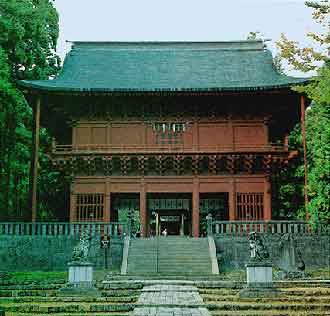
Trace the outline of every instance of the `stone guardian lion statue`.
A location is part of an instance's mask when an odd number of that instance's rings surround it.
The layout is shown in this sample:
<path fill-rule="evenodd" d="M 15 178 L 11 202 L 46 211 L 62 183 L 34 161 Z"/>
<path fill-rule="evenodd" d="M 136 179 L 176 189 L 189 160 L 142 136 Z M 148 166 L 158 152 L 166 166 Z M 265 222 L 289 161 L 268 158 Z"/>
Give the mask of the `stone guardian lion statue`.
<path fill-rule="evenodd" d="M 74 262 L 87 262 L 89 250 L 90 248 L 90 238 L 89 233 L 87 230 L 83 230 L 80 237 L 79 243 L 74 247 L 71 260 Z"/>

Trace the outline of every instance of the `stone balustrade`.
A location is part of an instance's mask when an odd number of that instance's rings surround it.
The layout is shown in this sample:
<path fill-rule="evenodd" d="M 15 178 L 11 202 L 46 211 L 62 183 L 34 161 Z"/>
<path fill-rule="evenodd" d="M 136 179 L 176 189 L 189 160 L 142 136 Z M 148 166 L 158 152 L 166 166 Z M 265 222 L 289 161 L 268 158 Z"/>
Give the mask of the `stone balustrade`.
<path fill-rule="evenodd" d="M 111 237 L 121 237 L 127 234 L 127 224 L 122 222 L 112 222 L 108 223 L 98 222 L 76 222 L 72 223 L 56 222 L 9 222 L 3 223 L 3 221 L 0 225 L 0 235 L 30 236 L 79 236 L 83 230 L 89 230 L 91 235 L 101 235 L 105 234 Z"/>
<path fill-rule="evenodd" d="M 308 222 L 302 221 L 215 221 L 209 218 L 208 221 L 208 234 L 219 235 L 237 235 L 235 236 L 245 235 L 251 232 L 263 233 L 272 234 L 302 234 L 306 235 L 317 234 L 322 234 L 327 232 L 326 226 L 319 225 L 317 229 L 313 229 Z"/>

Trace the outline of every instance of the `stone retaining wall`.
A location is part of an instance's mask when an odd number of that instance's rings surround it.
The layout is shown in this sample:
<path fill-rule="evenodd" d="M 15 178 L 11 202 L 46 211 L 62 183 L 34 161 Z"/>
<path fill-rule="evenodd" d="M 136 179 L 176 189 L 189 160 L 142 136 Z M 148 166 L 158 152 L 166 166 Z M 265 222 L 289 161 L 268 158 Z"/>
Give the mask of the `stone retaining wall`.
<path fill-rule="evenodd" d="M 28 236 L 4 235 L 0 237 L 0 270 L 5 271 L 60 271 L 68 269 L 66 265 L 70 260 L 73 247 L 77 245 L 79 238 L 75 236 Z M 119 269 L 121 264 L 122 258 L 123 241 L 119 238 L 111 238 L 110 247 L 108 251 L 108 267 L 114 266 Z M 95 264 L 96 268 L 103 269 L 105 263 L 104 250 L 100 246 L 100 237 L 96 236 L 92 238 L 90 253 L 90 261 Z"/>
<path fill-rule="evenodd" d="M 308 235 L 298 234 L 294 235 L 284 234 L 263 234 L 266 246 L 267 246 L 272 260 L 275 266 L 282 267 L 289 264 L 290 257 L 299 257 L 296 251 L 299 251 L 307 269 L 312 268 L 329 268 L 330 260 L 330 236 L 322 235 Z M 244 268 L 249 258 L 249 251 L 248 236 L 237 236 L 227 234 L 229 235 L 218 235 L 214 236 L 216 244 L 219 263 L 220 271 L 226 269 Z"/>

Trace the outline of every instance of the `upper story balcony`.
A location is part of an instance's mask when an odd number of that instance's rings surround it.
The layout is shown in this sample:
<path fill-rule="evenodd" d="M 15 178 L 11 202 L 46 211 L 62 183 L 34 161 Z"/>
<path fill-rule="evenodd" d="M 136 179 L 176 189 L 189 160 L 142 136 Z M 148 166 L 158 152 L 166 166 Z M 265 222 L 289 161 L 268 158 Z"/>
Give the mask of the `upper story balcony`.
<path fill-rule="evenodd" d="M 55 159 L 64 157 L 109 156 L 131 156 L 135 155 L 142 156 L 176 156 L 181 155 L 190 156 L 233 155 L 237 156 L 244 155 L 252 155 L 259 156 L 272 155 L 289 156 L 287 137 L 283 136 L 283 142 L 272 143 L 270 140 L 268 126 L 264 121 L 228 121 L 197 121 L 189 123 L 157 123 L 135 122 L 80 122 L 72 129 L 72 144 L 59 144 L 53 143 L 53 155 Z"/>
<path fill-rule="evenodd" d="M 109 154 L 223 154 L 227 154 L 234 153 L 232 154 L 249 153 L 259 153 L 263 154 L 270 153 L 279 153 L 288 152 L 288 145 L 283 143 L 253 144 L 244 144 L 236 143 L 228 145 L 229 144 L 189 146 L 182 144 L 143 145 L 127 144 L 118 145 L 106 144 L 76 144 L 64 145 L 53 143 L 52 151 L 53 155 L 58 155 L 62 156 L 98 154 L 100 155 Z"/>
<path fill-rule="evenodd" d="M 201 174 L 223 174 L 244 173 L 253 174 L 268 173 L 272 170 L 280 170 L 285 167 L 290 159 L 296 156 L 297 151 L 289 151 L 287 144 L 244 144 L 236 143 L 229 145 L 201 145 L 186 146 L 182 144 L 134 145 L 124 144 L 120 145 L 100 144 L 53 145 L 53 163 L 61 169 L 71 174 L 88 175 L 155 175 L 161 175 L 174 174 L 178 175 Z"/>

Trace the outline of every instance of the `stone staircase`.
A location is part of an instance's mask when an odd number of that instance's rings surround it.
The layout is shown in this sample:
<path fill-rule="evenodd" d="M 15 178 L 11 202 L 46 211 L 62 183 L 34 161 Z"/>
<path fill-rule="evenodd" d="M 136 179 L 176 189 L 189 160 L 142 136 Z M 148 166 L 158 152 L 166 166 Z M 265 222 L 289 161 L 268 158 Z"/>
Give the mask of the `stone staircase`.
<path fill-rule="evenodd" d="M 128 315 L 133 311 L 136 302 L 140 295 L 143 285 L 138 283 L 128 283 L 112 282 L 112 284 L 98 285 L 100 293 L 100 297 L 78 296 L 59 296 L 59 288 L 63 287 L 64 283 L 23 283 L 5 283 L 0 281 L 0 305 L 6 316 L 47 316 L 51 315 L 62 316 L 119 316 Z"/>
<path fill-rule="evenodd" d="M 212 266 L 209 251 L 208 238 L 191 238 L 175 236 L 170 236 L 164 237 L 142 239 L 131 239 L 128 256 L 128 264 L 127 273 L 131 275 L 148 275 L 152 274 L 173 275 L 208 275 L 212 273 Z"/>
<path fill-rule="evenodd" d="M 65 285 L 65 280 L 51 281 L 30 281 L 16 282 L 0 280 L 0 310 L 5 311 L 5 316 L 119 316 L 130 315 L 137 316 L 160 315 L 234 316 L 330 316 L 330 280 L 277 281 L 273 283 L 280 291 L 280 296 L 271 298 L 247 298 L 243 299 L 239 297 L 239 292 L 246 283 L 241 281 L 222 280 L 217 276 L 206 276 L 204 280 L 193 280 L 193 275 L 190 280 L 181 280 L 181 276 L 174 280 L 108 280 L 96 283 L 100 293 L 99 297 L 79 296 L 61 296 L 58 290 Z"/>
<path fill-rule="evenodd" d="M 302 282 L 293 282 L 286 283 L 280 282 L 276 282 L 276 286 L 280 291 L 280 296 L 272 298 L 246 298 L 244 299 L 239 297 L 240 284 L 225 285 L 210 283 L 199 287 L 199 292 L 204 301 L 205 305 L 213 316 L 308 316 L 330 316 L 330 282 L 314 282 L 310 281 Z"/>

